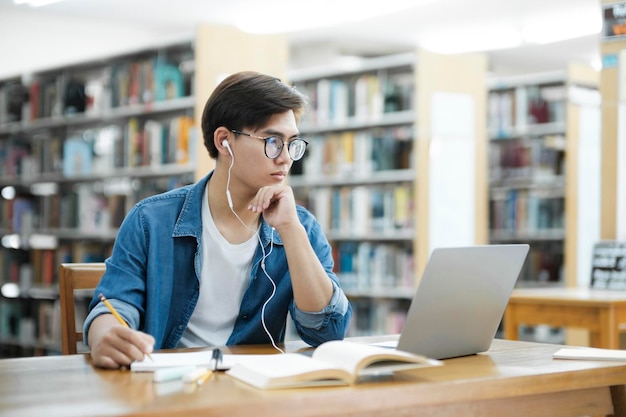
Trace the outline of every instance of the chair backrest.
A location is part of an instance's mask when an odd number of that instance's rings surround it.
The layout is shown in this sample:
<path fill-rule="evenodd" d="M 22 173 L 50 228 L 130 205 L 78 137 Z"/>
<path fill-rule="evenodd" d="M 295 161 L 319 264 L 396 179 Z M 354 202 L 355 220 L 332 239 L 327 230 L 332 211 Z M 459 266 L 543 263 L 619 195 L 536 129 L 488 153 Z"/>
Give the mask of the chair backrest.
<path fill-rule="evenodd" d="M 59 295 L 61 315 L 62 345 L 62 352 L 64 355 L 77 353 L 77 342 L 82 341 L 83 335 L 82 328 L 78 330 L 76 325 L 75 290 L 82 290 L 95 289 L 99 282 L 105 270 L 105 263 L 64 263 L 59 266 Z"/>

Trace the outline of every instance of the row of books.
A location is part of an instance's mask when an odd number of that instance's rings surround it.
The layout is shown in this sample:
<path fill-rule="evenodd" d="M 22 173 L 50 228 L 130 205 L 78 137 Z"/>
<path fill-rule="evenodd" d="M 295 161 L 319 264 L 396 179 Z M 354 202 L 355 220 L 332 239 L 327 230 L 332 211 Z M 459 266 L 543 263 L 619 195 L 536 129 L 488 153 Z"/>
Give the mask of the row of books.
<path fill-rule="evenodd" d="M 48 287 L 58 284 L 58 265 L 67 262 L 103 262 L 110 254 L 112 247 L 112 242 L 78 240 L 72 243 L 67 242 L 58 244 L 58 247 L 51 249 L 35 249 L 28 251 L 17 249 L 0 248 L 0 285 L 10 283 L 15 285 L 26 294 L 31 287 Z"/>
<path fill-rule="evenodd" d="M 374 302 L 364 298 L 351 299 L 353 310 L 353 315 L 348 332 L 348 336 L 353 337 L 378 335 L 393 334 L 400 334 L 406 320 L 410 300 L 379 299 Z"/>
<path fill-rule="evenodd" d="M 326 78 L 296 83 L 296 88 L 306 95 L 311 100 L 311 109 L 307 113 L 303 122 L 310 123 L 317 125 L 340 124 L 352 119 L 360 121 L 375 120 L 385 113 L 404 111 L 413 108 L 414 83 L 413 78 L 413 73 L 409 71 L 395 71 L 384 73 L 372 73 L 333 78 Z"/>
<path fill-rule="evenodd" d="M 196 139 L 196 132 L 193 119 L 188 116 L 179 116 L 165 120 L 154 120 L 150 119 L 143 122 L 136 118 L 130 118 L 123 126 L 117 125 L 111 125 L 95 130 L 90 130 L 88 135 L 83 134 L 77 137 L 68 138 L 64 143 L 63 150 L 63 174 L 69 177 L 78 175 L 105 174 L 116 168 L 126 167 L 130 168 L 145 166 L 157 167 L 169 164 L 185 164 L 190 163 Z"/>
<path fill-rule="evenodd" d="M 190 74 L 183 73 L 179 65 L 165 61 L 159 57 L 150 57 L 144 59 L 119 63 L 113 65 L 106 70 L 111 72 L 102 79 L 110 78 L 111 86 L 110 107 L 115 107 L 160 101 L 192 95 L 191 86 L 189 78 Z"/>
<path fill-rule="evenodd" d="M 533 242 L 526 261 L 525 265 L 520 274 L 517 285 L 522 287 L 527 286 L 535 286 L 552 285 L 563 282 L 563 247 L 562 242 Z"/>
<path fill-rule="evenodd" d="M 412 158 L 413 150 L 413 131 L 411 126 L 397 126 L 399 127 L 379 128 L 355 131 L 333 132 L 323 135 L 312 137 L 302 164 L 302 173 L 309 180 L 326 177 L 336 177 L 340 178 L 351 177 L 361 178 L 370 176 L 372 173 L 389 170 L 411 169 L 415 166 Z"/>
<path fill-rule="evenodd" d="M 328 233 L 350 234 L 356 236 L 372 233 L 393 233 L 394 231 L 411 229 L 414 223 L 413 219 L 414 213 L 413 185 L 409 183 L 399 183 L 395 184 L 377 185 L 365 186 L 367 185 L 332 187 L 320 187 L 310 189 L 303 203 L 314 213 L 322 228 Z"/>
<path fill-rule="evenodd" d="M 33 202 L 31 198 L 22 196 L 19 196 L 11 200 L 0 200 L 0 224 L 2 228 L 12 231 L 31 231 L 33 228 Z"/>
<path fill-rule="evenodd" d="M 150 103 L 193 95 L 192 70 L 182 70 L 191 66 L 179 65 L 183 62 L 193 60 L 193 52 L 188 48 L 179 51 L 169 57 L 162 53 L 126 59 L 103 65 L 97 64 L 67 71 L 54 71 L 38 74 L 27 80 L 11 80 L 0 86 L 0 124 L 23 120 L 36 120 L 80 113 L 93 114 L 101 114 L 108 109 L 125 106 Z"/>
<path fill-rule="evenodd" d="M 541 230 L 563 229 L 564 225 L 564 197 L 543 197 L 540 191 L 530 189 L 511 189 L 503 191 L 501 195 L 492 195 L 490 202 L 490 230 L 522 231 L 532 233 Z"/>
<path fill-rule="evenodd" d="M 114 124 L 78 132 L 65 139 L 57 136 L 46 136 L 32 139 L 15 137 L 0 142 L 0 176 L 27 180 L 36 179 L 47 174 L 60 173 L 67 177 L 110 174 L 115 168 L 131 168 L 143 166 L 158 167 L 169 164 L 186 164 L 192 162 L 197 134 L 193 119 L 187 116 L 178 116 L 171 119 L 142 121 L 136 118 L 130 118 L 124 125 Z"/>
<path fill-rule="evenodd" d="M 26 235 L 37 232 L 52 232 L 58 229 L 71 229 L 76 232 L 89 233 L 99 232 L 105 234 L 118 227 L 131 206 L 141 199 L 191 182 L 191 178 L 184 176 L 137 179 L 123 178 L 71 184 L 59 188 L 58 192 L 42 195 L 20 195 L 13 199 L 0 199 L 0 228 L 8 232 Z"/>
<path fill-rule="evenodd" d="M 333 256 L 335 260 L 335 269 L 344 291 L 367 292 L 374 292 L 378 290 L 393 289 L 411 289 L 414 285 L 415 272 L 414 259 L 411 248 L 402 245 L 368 242 L 349 241 L 351 242 L 336 242 L 333 248 Z"/>
<path fill-rule="evenodd" d="M 18 300 L 4 299 L 0 299 L 0 341 L 18 343 L 23 346 L 40 347 L 46 350 L 60 351 L 61 342 L 60 309 L 58 301 L 40 300 L 29 309 L 24 309 L 22 304 Z"/>
<path fill-rule="evenodd" d="M 490 176 L 495 179 L 524 178 L 539 181 L 552 179 L 563 175 L 565 171 L 565 153 L 563 148 L 550 146 L 551 143 L 562 142 L 556 138 L 536 138 L 534 139 L 516 139 L 491 141 L 489 149 L 490 166 L 489 168 Z"/>
<path fill-rule="evenodd" d="M 24 103 L 28 103 L 28 92 L 26 88 L 22 83 L 20 78 L 15 78 L 6 81 L 0 85 L 0 125 L 21 120 L 23 111 Z"/>
<path fill-rule="evenodd" d="M 530 125 L 557 122 L 563 122 L 565 118 L 567 94 L 567 87 L 563 84 L 550 84 L 544 85 L 519 86 L 514 88 L 493 90 L 488 94 L 488 128 L 494 137 L 509 137 L 513 131 Z"/>
<path fill-rule="evenodd" d="M 107 231 L 121 223 L 120 212 L 122 217 L 126 210 L 125 196 L 115 196 L 107 199 L 102 193 L 93 191 L 93 184 L 75 184 L 74 189 L 61 194 L 57 194 L 34 197 L 21 197 L 11 200 L 0 200 L 0 212 L 3 216 L 0 224 L 5 231 L 26 236 L 43 229 L 74 229 L 85 232 Z"/>

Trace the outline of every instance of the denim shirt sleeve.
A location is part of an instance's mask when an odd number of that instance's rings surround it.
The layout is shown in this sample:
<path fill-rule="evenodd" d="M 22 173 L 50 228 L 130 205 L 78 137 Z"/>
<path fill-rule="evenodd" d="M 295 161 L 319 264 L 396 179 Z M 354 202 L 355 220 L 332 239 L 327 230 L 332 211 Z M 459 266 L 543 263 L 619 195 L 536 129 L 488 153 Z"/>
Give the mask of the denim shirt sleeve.
<path fill-rule="evenodd" d="M 113 299 L 107 299 L 111 304 L 128 324 L 132 328 L 136 329 L 139 325 L 139 315 L 136 309 L 133 308 L 129 305 L 121 301 Z M 109 309 L 105 306 L 103 302 L 99 302 L 90 312 L 84 323 L 83 332 L 83 341 L 85 345 L 88 345 L 88 332 L 91 324 L 95 318 L 102 314 L 106 314 L 110 313 Z"/>
<path fill-rule="evenodd" d="M 333 287 L 333 295 L 328 305 L 322 310 L 318 312 L 306 312 L 301 310 L 296 306 L 294 307 L 295 315 L 295 320 L 301 324 L 304 328 L 318 329 L 323 326 L 326 319 L 329 315 L 336 314 L 343 316 L 345 315 L 348 309 L 348 301 L 343 292 L 334 281 L 332 281 Z"/>

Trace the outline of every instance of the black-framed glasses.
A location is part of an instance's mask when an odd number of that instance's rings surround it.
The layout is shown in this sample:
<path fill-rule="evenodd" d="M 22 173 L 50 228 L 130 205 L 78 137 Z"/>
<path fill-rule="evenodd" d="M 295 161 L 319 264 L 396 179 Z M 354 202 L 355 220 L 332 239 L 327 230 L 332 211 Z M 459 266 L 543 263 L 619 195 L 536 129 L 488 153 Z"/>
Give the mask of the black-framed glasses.
<path fill-rule="evenodd" d="M 233 133 L 246 136 L 253 138 L 260 139 L 265 141 L 264 150 L 266 157 L 270 159 L 276 159 L 281 153 L 285 144 L 284 140 L 278 136 L 271 136 L 265 137 L 254 135 L 237 130 L 231 129 Z M 308 143 L 307 141 L 299 137 L 296 137 L 287 143 L 287 147 L 290 158 L 294 161 L 298 161 L 304 156 Z"/>

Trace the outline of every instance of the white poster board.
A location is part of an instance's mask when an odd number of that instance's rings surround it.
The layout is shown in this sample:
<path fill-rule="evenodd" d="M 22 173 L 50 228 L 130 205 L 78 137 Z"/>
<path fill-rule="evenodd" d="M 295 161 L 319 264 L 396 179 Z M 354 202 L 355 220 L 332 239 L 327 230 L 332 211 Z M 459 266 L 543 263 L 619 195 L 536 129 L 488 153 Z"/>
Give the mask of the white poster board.
<path fill-rule="evenodd" d="M 618 111 L 617 154 L 617 167 L 616 190 L 617 195 L 616 224 L 616 239 L 622 241 L 626 240 L 626 103 L 620 102 Z"/>
<path fill-rule="evenodd" d="M 443 92 L 435 92 L 431 100 L 431 137 L 429 161 L 429 252 L 438 247 L 469 246 L 475 244 L 475 196 L 476 192 L 475 179 L 476 174 L 475 123 L 475 106 L 473 98 L 467 94 Z"/>
<path fill-rule="evenodd" d="M 618 109 L 617 132 L 617 167 L 616 190 L 616 239 L 621 241 L 626 240 L 626 78 L 626 49 L 619 52 L 618 69 Z"/>
<path fill-rule="evenodd" d="M 578 161 L 576 161 L 578 190 L 577 199 L 578 216 L 577 221 L 577 285 L 581 287 L 590 287 L 593 246 L 600 238 L 601 178 L 601 115 L 599 106 L 594 107 L 581 107 L 579 117 L 579 130 Z"/>

